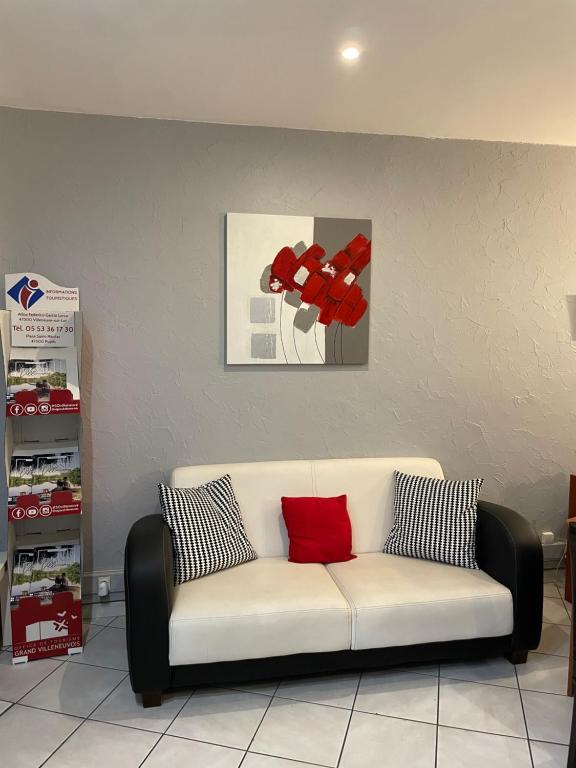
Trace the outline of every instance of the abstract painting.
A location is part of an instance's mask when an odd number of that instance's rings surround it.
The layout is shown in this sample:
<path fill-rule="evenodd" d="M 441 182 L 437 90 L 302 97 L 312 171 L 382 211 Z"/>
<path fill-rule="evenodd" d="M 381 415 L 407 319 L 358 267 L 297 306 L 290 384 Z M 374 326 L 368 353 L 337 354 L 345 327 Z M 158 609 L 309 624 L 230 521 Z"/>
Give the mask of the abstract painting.
<path fill-rule="evenodd" d="M 228 213 L 227 218 L 227 364 L 330 365 L 364 364 L 368 363 L 371 238 L 371 220 L 279 215 Z"/>

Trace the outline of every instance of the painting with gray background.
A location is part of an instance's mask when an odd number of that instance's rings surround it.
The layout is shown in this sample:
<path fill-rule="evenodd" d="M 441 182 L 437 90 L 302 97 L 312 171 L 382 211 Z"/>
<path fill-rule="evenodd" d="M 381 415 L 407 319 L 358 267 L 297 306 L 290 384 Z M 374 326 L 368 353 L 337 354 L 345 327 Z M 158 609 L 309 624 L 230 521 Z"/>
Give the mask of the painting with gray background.
<path fill-rule="evenodd" d="M 306 216 L 229 213 L 226 221 L 227 364 L 286 364 L 331 365 L 364 364 L 368 362 L 371 237 L 371 222 L 363 220 Z"/>

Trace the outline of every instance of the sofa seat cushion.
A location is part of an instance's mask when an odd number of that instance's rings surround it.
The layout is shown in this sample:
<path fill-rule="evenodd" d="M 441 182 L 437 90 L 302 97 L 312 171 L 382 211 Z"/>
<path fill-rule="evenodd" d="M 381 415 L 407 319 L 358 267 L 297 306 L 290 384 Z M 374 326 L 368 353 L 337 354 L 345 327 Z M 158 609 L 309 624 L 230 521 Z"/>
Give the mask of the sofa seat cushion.
<path fill-rule="evenodd" d="M 302 653 L 351 649 L 351 613 L 348 603 L 323 565 L 289 563 L 286 558 L 262 558 L 176 586 L 169 629 L 170 639 L 170 666 L 270 657 Z"/>
<path fill-rule="evenodd" d="M 510 635 L 513 627 L 513 612 L 512 595 L 508 589 L 481 570 L 469 570 L 446 564 L 379 553 L 368 553 L 348 562 L 331 564 L 326 567 L 352 607 L 352 649 L 361 649 L 400 646 L 445 641 Z"/>

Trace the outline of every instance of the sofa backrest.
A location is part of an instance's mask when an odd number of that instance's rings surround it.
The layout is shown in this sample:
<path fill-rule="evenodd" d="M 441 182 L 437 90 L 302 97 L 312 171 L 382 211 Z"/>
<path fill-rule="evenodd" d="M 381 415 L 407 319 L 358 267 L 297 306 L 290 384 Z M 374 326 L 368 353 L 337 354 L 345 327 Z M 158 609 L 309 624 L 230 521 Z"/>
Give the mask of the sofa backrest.
<path fill-rule="evenodd" d="M 347 494 L 353 533 L 353 551 L 359 553 L 381 551 L 394 520 L 393 495 L 395 470 L 423 476 L 443 478 L 441 466 L 436 460 L 428 458 L 363 458 L 355 459 L 300 460 L 191 466 L 174 469 L 171 476 L 171 486 L 176 487 L 195 487 L 229 473 L 239 503 L 247 534 L 258 555 L 262 557 L 287 556 L 288 542 L 281 511 L 281 496 L 335 496 Z"/>

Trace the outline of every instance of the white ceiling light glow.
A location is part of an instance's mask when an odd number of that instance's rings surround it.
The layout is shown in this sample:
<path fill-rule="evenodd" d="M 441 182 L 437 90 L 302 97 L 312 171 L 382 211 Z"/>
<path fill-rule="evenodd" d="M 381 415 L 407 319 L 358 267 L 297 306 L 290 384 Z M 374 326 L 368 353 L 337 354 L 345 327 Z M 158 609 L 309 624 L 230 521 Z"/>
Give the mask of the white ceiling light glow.
<path fill-rule="evenodd" d="M 359 59 L 360 55 L 360 51 L 357 47 L 353 46 L 348 46 L 341 50 L 341 55 L 345 60 L 350 61 L 354 61 Z"/>

